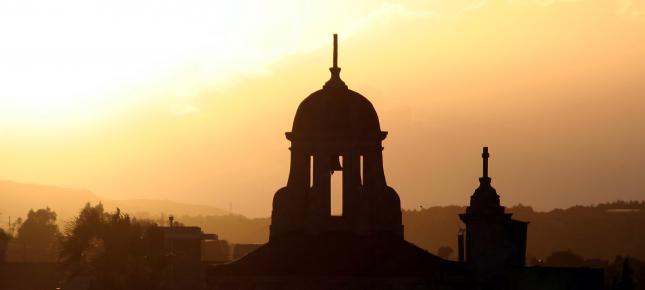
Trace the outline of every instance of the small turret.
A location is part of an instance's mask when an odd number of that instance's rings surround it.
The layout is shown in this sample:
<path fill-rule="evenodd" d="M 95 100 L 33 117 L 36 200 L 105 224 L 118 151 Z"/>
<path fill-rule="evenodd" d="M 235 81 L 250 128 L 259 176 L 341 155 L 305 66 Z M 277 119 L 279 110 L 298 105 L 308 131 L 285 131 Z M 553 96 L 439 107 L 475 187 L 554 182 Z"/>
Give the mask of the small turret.
<path fill-rule="evenodd" d="M 286 137 L 291 143 L 291 165 L 287 185 L 277 191 L 274 197 L 270 235 L 271 239 L 294 235 L 323 235 L 329 233 L 341 233 L 359 236 L 368 236 L 379 235 L 403 238 L 402 216 L 399 197 L 395 190 L 387 185 L 383 168 L 382 143 L 388 133 L 381 130 L 377 113 L 368 99 L 356 92 L 349 89 L 341 79 L 338 64 L 338 36 L 334 33 L 333 42 L 333 59 L 330 78 L 321 89 L 314 92 L 302 101 L 296 112 L 291 132 L 286 132 Z M 332 187 L 331 177 L 334 172 L 341 175 L 340 187 L 342 210 L 340 214 L 332 214 L 331 205 Z"/>
<path fill-rule="evenodd" d="M 466 209 L 466 213 L 458 215 L 466 226 L 465 235 L 465 262 L 470 266 L 480 272 L 491 272 L 500 271 L 506 268 L 524 266 L 525 262 L 527 223 L 511 219 L 511 214 L 505 212 L 505 208 L 500 203 L 500 198 L 496 191 L 491 185 L 489 174 L 488 162 L 490 155 L 488 151 L 488 147 L 484 147 L 482 155 L 483 165 L 483 173 L 479 180 L 480 184 L 471 197 L 470 204 Z M 463 243 L 463 236 L 459 236 L 461 243 Z"/>

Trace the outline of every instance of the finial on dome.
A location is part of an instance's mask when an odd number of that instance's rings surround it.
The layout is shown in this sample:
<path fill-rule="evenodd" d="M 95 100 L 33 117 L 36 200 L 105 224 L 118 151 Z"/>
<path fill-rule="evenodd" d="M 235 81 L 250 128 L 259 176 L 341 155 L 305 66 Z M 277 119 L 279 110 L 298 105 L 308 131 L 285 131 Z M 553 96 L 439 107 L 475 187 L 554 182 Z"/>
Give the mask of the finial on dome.
<path fill-rule="evenodd" d="M 333 33 L 333 66 L 330 68 L 331 76 L 330 80 L 327 81 L 323 87 L 324 88 L 347 88 L 346 84 L 340 79 L 340 69 L 337 64 L 338 58 L 338 35 Z"/>
<path fill-rule="evenodd" d="M 333 34 L 333 68 L 337 68 L 338 52 L 338 39 L 337 34 Z"/>
<path fill-rule="evenodd" d="M 488 151 L 488 147 L 483 147 L 482 160 L 483 158 L 483 176 L 484 178 L 488 178 L 488 160 L 490 156 L 489 152 Z"/>

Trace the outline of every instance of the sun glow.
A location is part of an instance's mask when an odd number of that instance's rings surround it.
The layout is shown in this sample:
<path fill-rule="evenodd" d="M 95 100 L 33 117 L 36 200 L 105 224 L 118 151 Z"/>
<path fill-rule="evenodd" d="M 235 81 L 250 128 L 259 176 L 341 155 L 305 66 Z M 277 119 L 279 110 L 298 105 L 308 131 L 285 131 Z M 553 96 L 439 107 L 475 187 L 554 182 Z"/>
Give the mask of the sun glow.
<path fill-rule="evenodd" d="M 169 96 L 151 96 L 141 90 L 147 86 L 173 87 L 177 77 L 173 73 L 187 69 L 180 66 L 192 65 L 191 61 L 207 56 L 211 62 L 197 69 L 230 65 L 246 56 L 239 43 L 235 43 L 233 35 L 245 33 L 246 27 L 234 18 L 230 10 L 238 8 L 214 3 L 207 5 L 183 5 L 170 1 L 115 1 L 99 3 L 84 1 L 8 1 L 0 3 L 0 32 L 3 42 L 0 52 L 0 77 L 3 81 L 0 90 L 1 118 L 4 126 L 23 127 L 44 127 L 92 120 L 111 111 L 156 98 Z M 223 74 L 225 70 L 205 71 L 215 79 Z M 169 94 L 178 90 L 174 87 Z"/>
<path fill-rule="evenodd" d="M 20 130 L 27 128 L 50 128 L 54 126 L 74 126 L 110 116 L 116 111 L 151 102 L 173 103 L 171 111 L 188 107 L 197 90 L 225 83 L 227 79 L 239 72 L 260 71 L 269 63 L 288 54 L 306 50 L 324 43 L 334 28 L 337 32 L 357 30 L 352 25 L 355 17 L 369 8 L 345 4 L 344 20 L 326 19 L 325 14 L 332 14 L 332 5 L 316 4 L 287 1 L 279 5 L 257 0 L 239 1 L 99 1 L 64 0 L 60 1 L 4 1 L 0 3 L 0 81 L 0 128 Z"/>
<path fill-rule="evenodd" d="M 249 11 L 247 17 L 258 18 L 260 7 L 248 2 L 205 2 L 180 5 L 180 1 L 117 1 L 103 2 L 81 1 L 3 1 L 0 5 L 0 35 L 3 41 L 0 51 L 0 119 L 4 127 L 23 129 L 27 127 L 49 127 L 53 125 L 69 125 L 92 120 L 118 109 L 146 102 L 150 99 L 188 98 L 181 86 L 183 79 L 196 77 L 205 81 L 216 81 L 236 69 L 256 65 L 266 54 L 247 41 L 258 36 L 253 24 L 233 11 Z"/>
<path fill-rule="evenodd" d="M 369 0 L 352 1 L 252 0 L 227 1 L 197 0 L 1 0 L 0 13 L 0 179 L 87 189 L 109 198 L 155 198 L 224 205 L 232 201 L 241 212 L 255 216 L 268 216 L 274 189 L 283 186 L 288 166 L 288 143 L 281 133 L 290 129 L 298 103 L 328 79 L 331 62 L 331 34 L 338 33 L 343 81 L 375 104 L 383 129 L 392 132 L 385 142 L 388 180 L 405 194 L 403 207 L 414 208 L 421 204 L 452 204 L 465 202 L 479 163 L 471 154 L 485 142 L 507 155 L 508 168 L 524 177 L 554 178 L 550 188 L 531 185 L 539 180 L 506 180 L 509 203 L 525 202 L 544 209 L 596 195 L 590 202 L 605 202 L 605 192 L 625 192 L 624 199 L 643 198 L 639 176 L 622 172 L 643 172 L 640 151 L 644 123 L 641 117 L 645 50 L 643 5 L 638 1 L 503 0 L 399 1 Z M 428 171 L 428 164 L 441 170 Z M 564 179 L 575 174 L 577 180 Z"/>

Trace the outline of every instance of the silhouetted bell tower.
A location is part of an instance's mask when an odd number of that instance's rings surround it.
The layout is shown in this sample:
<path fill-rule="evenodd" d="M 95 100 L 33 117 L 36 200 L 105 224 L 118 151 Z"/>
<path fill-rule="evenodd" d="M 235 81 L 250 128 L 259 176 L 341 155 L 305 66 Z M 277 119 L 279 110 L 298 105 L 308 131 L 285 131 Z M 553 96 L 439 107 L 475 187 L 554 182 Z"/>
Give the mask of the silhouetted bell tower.
<path fill-rule="evenodd" d="M 465 262 L 480 272 L 491 272 L 510 267 L 523 267 L 525 263 L 527 222 L 511 219 L 512 214 L 505 212 L 505 208 L 500 205 L 500 198 L 496 191 L 491 185 L 491 179 L 488 174 L 488 160 L 490 156 L 487 147 L 483 147 L 482 157 L 483 161 L 483 176 L 479 178 L 480 185 L 470 198 L 470 205 L 466 209 L 466 213 L 458 215 L 466 226 Z"/>
<path fill-rule="evenodd" d="M 324 85 L 322 89 L 313 93 L 302 101 L 297 110 L 291 132 L 286 132 L 286 137 L 291 143 L 291 165 L 287 185 L 277 191 L 274 195 L 270 239 L 296 234 L 316 235 L 332 232 L 340 232 L 358 235 L 387 235 L 403 238 L 403 230 L 399 197 L 395 190 L 387 186 L 383 169 L 382 143 L 388 132 L 381 131 L 378 116 L 373 106 L 365 97 L 349 89 L 340 77 L 341 69 L 337 66 L 338 52 L 337 37 L 334 33 L 333 65 L 330 69 L 331 77 Z M 331 178 L 333 173 L 342 171 L 342 215 L 331 215 Z"/>

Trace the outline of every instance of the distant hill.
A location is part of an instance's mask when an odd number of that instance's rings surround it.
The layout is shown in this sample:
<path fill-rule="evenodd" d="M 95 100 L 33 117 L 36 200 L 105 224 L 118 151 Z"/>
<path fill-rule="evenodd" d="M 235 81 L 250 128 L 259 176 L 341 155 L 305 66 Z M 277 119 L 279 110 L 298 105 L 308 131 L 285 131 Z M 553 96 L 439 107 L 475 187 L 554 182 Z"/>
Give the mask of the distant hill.
<path fill-rule="evenodd" d="M 218 208 L 204 205 L 199 205 L 163 200 L 144 199 L 116 200 L 103 199 L 89 190 L 74 189 L 9 181 L 0 181 L 0 226 L 6 227 L 9 217 L 13 220 L 17 217 L 25 217 L 29 209 L 49 207 L 56 211 L 59 216 L 59 221 L 63 222 L 74 217 L 87 202 L 95 204 L 99 202 L 103 203 L 107 210 L 113 211 L 117 206 L 123 211 L 139 217 L 158 219 L 162 214 L 187 215 L 222 215 L 228 212 Z"/>
<path fill-rule="evenodd" d="M 215 207 L 204 205 L 200 205 L 163 200 L 145 199 L 130 199 L 128 200 L 104 200 L 103 203 L 108 210 L 112 210 L 117 207 L 121 209 L 122 211 L 140 218 L 144 218 L 159 219 L 162 213 L 166 215 L 172 214 L 176 216 L 193 215 L 213 215 L 217 216 L 229 214 L 227 213 L 229 212 Z"/>
<path fill-rule="evenodd" d="M 570 250 L 586 258 L 598 258 L 612 261 L 616 255 L 630 256 L 645 260 L 645 231 L 642 227 L 645 223 L 645 202 L 618 202 L 587 206 L 576 206 L 564 209 L 555 209 L 548 212 L 537 212 L 527 206 L 515 206 L 507 209 L 517 219 L 530 222 L 528 233 L 528 258 L 544 258 L 556 251 Z M 222 238 L 234 243 L 261 243 L 267 241 L 270 218 L 258 218 L 252 219 L 237 215 L 228 215 L 226 211 L 214 207 L 161 200 L 103 200 L 90 191 L 5 181 L 0 181 L 0 226 L 5 227 L 9 216 L 13 219 L 17 216 L 24 217 L 29 209 L 49 206 L 58 213 L 62 221 L 72 218 L 86 202 L 97 203 L 102 200 L 107 210 L 111 211 L 118 207 L 124 212 L 138 217 L 159 220 L 162 213 L 175 215 L 178 221 L 187 225 L 201 226 L 206 232 L 218 234 Z M 436 252 L 440 246 L 449 246 L 456 251 L 456 236 L 459 229 L 463 226 L 456 215 L 465 211 L 464 206 L 446 206 L 403 211 L 403 219 L 406 239 L 432 252 Z"/>
<path fill-rule="evenodd" d="M 618 201 L 610 203 L 588 206 L 576 206 L 565 209 L 555 209 L 548 212 L 536 212 L 531 207 L 519 205 L 507 209 L 515 219 L 529 222 L 528 231 L 527 254 L 529 258 L 544 258 L 556 251 L 570 250 L 586 258 L 596 258 L 612 261 L 616 255 L 636 257 L 640 259 L 645 259 L 645 231 L 642 226 L 645 222 L 645 202 L 628 202 Z M 434 253 L 440 246 L 449 246 L 453 249 L 457 250 L 457 231 L 464 226 L 456 215 L 465 211 L 465 207 L 457 206 L 448 206 L 404 211 L 403 218 L 406 239 Z"/>
<path fill-rule="evenodd" d="M 635 257 L 645 261 L 645 231 L 642 227 L 645 223 L 645 202 L 625 202 L 619 201 L 610 203 L 588 206 L 576 206 L 565 209 L 555 209 L 548 212 L 536 212 L 530 207 L 521 205 L 508 208 L 514 218 L 529 222 L 527 252 L 528 258 L 547 258 L 552 252 L 569 250 L 586 258 L 612 261 L 617 255 Z M 406 240 L 435 253 L 439 247 L 448 246 L 457 251 L 457 231 L 464 227 L 457 215 L 466 211 L 464 206 L 440 206 L 413 210 L 403 210 L 403 220 Z M 262 243 L 268 241 L 270 218 L 249 219 L 242 216 L 178 216 L 179 221 L 187 225 L 201 226 L 206 232 L 218 234 L 220 238 L 236 243 Z M 450 257 L 456 260 L 456 251 Z"/>
<path fill-rule="evenodd" d="M 48 206 L 57 212 L 60 217 L 70 217 L 76 214 L 86 202 L 96 203 L 101 199 L 93 193 L 87 190 L 72 189 L 59 187 L 15 182 L 11 181 L 0 181 L 0 212 L 2 215 L 0 225 L 5 226 L 9 216 L 13 219 L 17 217 L 25 217 L 29 209 L 34 209 L 43 208 Z"/>

